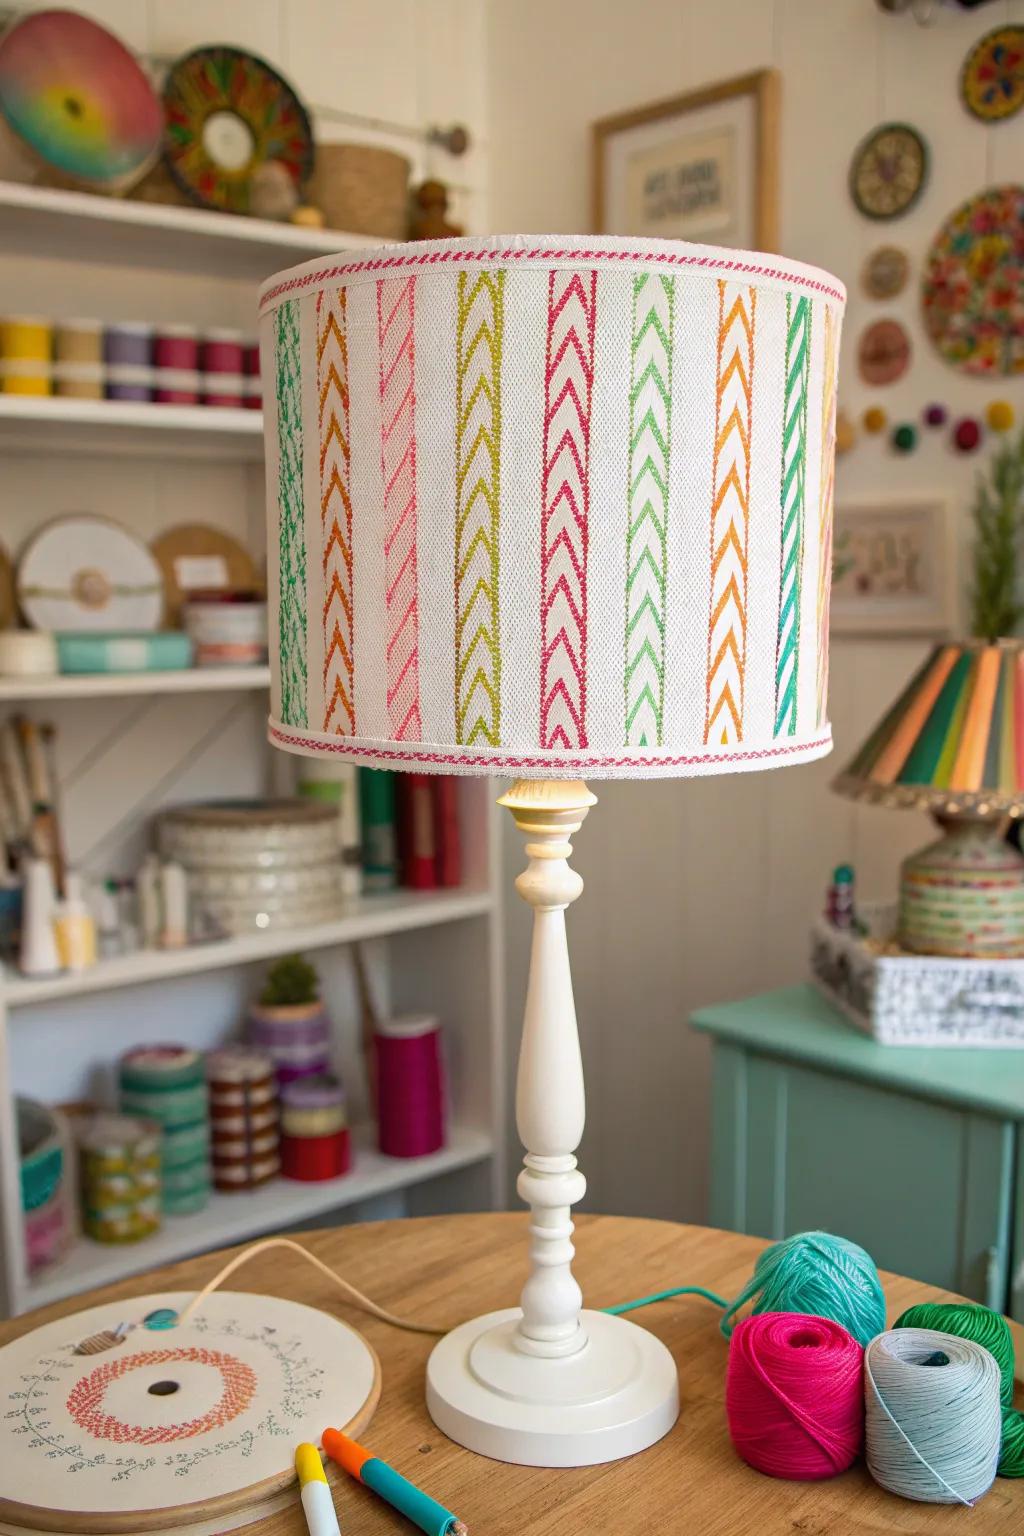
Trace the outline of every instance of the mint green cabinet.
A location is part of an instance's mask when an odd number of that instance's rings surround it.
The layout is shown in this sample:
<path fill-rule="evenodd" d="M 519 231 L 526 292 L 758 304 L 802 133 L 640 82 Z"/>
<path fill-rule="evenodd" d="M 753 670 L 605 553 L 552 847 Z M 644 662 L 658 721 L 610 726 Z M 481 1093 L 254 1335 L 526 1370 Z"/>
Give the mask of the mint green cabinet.
<path fill-rule="evenodd" d="M 712 1223 L 774 1239 L 809 1227 L 829 1230 L 859 1241 L 881 1266 L 960 1293 L 1024 1318 L 1024 1051 L 898 1048 L 879 1045 L 855 1029 L 810 986 L 791 988 L 696 1012 L 691 1025 L 713 1039 Z"/>

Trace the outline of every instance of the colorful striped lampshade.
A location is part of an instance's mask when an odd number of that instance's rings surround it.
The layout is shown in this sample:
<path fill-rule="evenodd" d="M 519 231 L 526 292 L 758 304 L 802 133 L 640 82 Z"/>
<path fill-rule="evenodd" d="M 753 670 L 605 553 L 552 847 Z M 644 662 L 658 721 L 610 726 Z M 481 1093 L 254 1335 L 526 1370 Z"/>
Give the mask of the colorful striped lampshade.
<path fill-rule="evenodd" d="M 937 645 L 894 704 L 834 784 L 839 792 L 876 803 L 924 809 L 947 815 L 1024 815 L 1024 641 L 1002 640 L 994 644 L 978 641 Z"/>
<path fill-rule="evenodd" d="M 667 242 L 592 236 L 432 241 L 343 254 L 272 277 L 260 295 L 266 410 L 272 741 L 287 749 L 388 767 L 554 779 L 726 773 L 793 763 L 828 753 L 827 658 L 837 357 L 845 292 L 829 274 L 778 257 Z"/>

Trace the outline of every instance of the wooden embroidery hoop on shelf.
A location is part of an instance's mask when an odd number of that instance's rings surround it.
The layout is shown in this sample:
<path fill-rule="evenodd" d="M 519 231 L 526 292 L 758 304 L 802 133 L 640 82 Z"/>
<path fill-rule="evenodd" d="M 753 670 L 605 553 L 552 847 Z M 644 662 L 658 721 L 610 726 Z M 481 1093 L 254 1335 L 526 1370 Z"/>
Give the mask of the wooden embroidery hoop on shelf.
<path fill-rule="evenodd" d="M 270 1515 L 295 1499 L 294 1449 L 301 1440 L 318 1443 L 325 1424 L 339 1422 L 355 1436 L 369 1424 L 381 1393 L 381 1370 L 377 1354 L 355 1329 L 334 1316 L 299 1303 L 251 1293 L 219 1291 L 203 1297 L 200 1311 L 165 1329 L 148 1329 L 141 1320 L 162 1307 L 183 1313 L 193 1293 L 155 1294 L 93 1307 L 28 1332 L 0 1351 L 0 1375 L 8 1401 L 0 1418 L 0 1532 L 14 1536 L 41 1531 L 72 1536 L 111 1536 L 131 1532 L 216 1536 Z M 138 1323 L 121 1343 L 100 1353 L 76 1355 L 76 1343 L 126 1320 Z"/>

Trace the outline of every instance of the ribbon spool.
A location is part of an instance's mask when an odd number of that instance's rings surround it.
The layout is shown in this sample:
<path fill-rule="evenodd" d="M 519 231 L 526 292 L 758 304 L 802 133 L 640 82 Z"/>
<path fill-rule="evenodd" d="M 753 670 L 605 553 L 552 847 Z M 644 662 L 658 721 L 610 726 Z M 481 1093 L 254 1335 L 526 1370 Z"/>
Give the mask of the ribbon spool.
<path fill-rule="evenodd" d="M 991 1485 L 995 1477 L 1001 1442 L 1000 1368 L 994 1356 L 980 1344 L 936 1330 L 906 1327 L 882 1333 L 870 1342 L 865 1352 L 866 1444 L 868 1470 L 880 1485 L 906 1498 L 924 1502 L 972 1505 Z"/>

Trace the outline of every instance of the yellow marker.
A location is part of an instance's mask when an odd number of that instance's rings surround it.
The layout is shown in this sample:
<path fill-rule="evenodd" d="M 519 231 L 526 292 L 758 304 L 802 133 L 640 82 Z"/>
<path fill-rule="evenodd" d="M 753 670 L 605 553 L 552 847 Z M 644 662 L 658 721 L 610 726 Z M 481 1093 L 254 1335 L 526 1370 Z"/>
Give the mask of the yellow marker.
<path fill-rule="evenodd" d="M 310 1536 L 340 1536 L 340 1530 L 329 1485 L 323 1467 L 319 1450 L 312 1443 L 301 1443 L 295 1451 L 295 1465 L 301 1489 L 301 1500 L 306 1518 Z"/>

